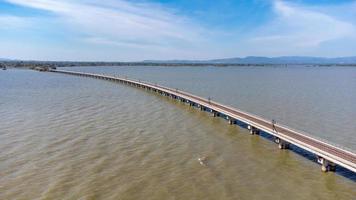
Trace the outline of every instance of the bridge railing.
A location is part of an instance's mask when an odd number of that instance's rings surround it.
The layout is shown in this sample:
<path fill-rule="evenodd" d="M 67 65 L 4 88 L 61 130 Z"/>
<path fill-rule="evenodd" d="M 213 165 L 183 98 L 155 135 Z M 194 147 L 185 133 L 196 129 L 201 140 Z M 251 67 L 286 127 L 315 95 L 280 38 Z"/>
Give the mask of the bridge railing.
<path fill-rule="evenodd" d="M 282 124 L 279 124 L 277 125 L 283 128 L 288 129 L 292 131 L 297 134 L 304 136 L 305 136 L 311 139 L 316 140 L 323 143 L 340 149 L 356 156 L 356 150 L 346 147 L 331 141 L 324 138 L 322 138 L 318 136 L 313 135 L 303 130 L 299 129 L 292 128 L 286 125 Z"/>

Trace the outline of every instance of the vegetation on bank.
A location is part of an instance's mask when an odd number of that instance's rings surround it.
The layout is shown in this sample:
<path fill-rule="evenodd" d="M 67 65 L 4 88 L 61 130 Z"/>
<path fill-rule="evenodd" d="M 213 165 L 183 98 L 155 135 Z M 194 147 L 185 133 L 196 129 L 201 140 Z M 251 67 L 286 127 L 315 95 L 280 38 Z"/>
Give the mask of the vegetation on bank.
<path fill-rule="evenodd" d="M 4 69 L 6 69 L 6 65 L 2 63 L 0 63 L 0 69 L 6 70 Z"/>
<path fill-rule="evenodd" d="M 294 63 L 286 64 L 256 64 L 250 63 L 252 64 L 230 63 L 174 63 L 152 62 L 72 62 L 68 61 L 64 62 L 58 61 L 2 61 L 0 64 L 0 68 L 6 68 L 4 67 L 13 68 L 28 68 L 35 69 L 36 67 L 47 68 L 65 67 L 84 66 L 166 66 L 170 67 L 189 66 L 195 67 L 196 66 L 213 66 L 217 67 L 238 66 L 308 66 L 312 67 L 317 66 L 356 66 L 356 64 L 332 64 L 334 63 L 326 64 L 307 64 L 309 63 L 301 64 L 292 64 Z"/>

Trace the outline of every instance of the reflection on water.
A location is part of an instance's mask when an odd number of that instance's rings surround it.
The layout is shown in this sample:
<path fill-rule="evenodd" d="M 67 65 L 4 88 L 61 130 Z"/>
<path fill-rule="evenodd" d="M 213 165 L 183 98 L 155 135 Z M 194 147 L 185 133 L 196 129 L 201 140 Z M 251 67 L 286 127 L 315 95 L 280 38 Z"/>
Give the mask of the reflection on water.
<path fill-rule="evenodd" d="M 226 121 L 212 117 L 193 108 L 154 94 L 122 85 L 99 80 L 48 73 L 41 73 L 24 70 L 8 70 L 0 73 L 0 199 L 248 199 L 353 199 L 356 195 L 356 183 L 333 173 L 322 174 L 319 166 L 290 151 L 281 151 L 272 143 L 262 138 L 248 135 L 247 131 L 236 126 L 228 126 Z M 162 83 L 168 86 L 183 88 L 203 96 L 211 87 L 215 99 L 221 102 L 246 106 L 240 109 L 253 112 L 254 105 L 247 106 L 244 98 L 251 98 L 252 86 L 243 91 L 245 79 L 239 79 L 242 69 L 232 69 L 234 73 L 227 73 L 224 79 L 218 78 L 220 68 L 191 68 L 192 73 L 183 76 L 189 69 L 165 68 L 138 68 L 107 68 L 108 71 Z M 332 136 L 333 130 L 329 131 L 327 136 L 342 144 L 348 144 L 351 149 L 355 145 L 355 132 L 350 122 L 343 130 L 349 129 L 349 133 L 336 133 L 350 139 L 339 140 Z M 321 101 L 316 107 L 321 107 L 343 97 L 345 106 L 349 106 L 348 101 L 354 100 L 354 93 L 345 98 L 344 93 L 354 88 L 345 88 L 335 92 L 343 96 L 330 100 Z M 300 116 L 290 119 L 288 114 L 283 114 L 277 119 L 293 126 Z M 349 113 L 330 116 L 330 122 L 341 116 L 355 116 L 355 109 L 351 107 Z M 278 113 L 278 109 L 285 109 L 289 104 L 278 107 L 274 112 L 270 105 L 266 116 Z M 201 165 L 197 158 L 206 156 L 206 166 Z M 242 94 L 241 97 L 224 95 L 226 91 L 233 91 L 231 95 Z M 343 80 L 339 84 L 354 84 L 353 80 Z M 249 103 L 259 105 L 258 95 Z M 319 115 L 306 112 L 305 117 Z M 261 110 L 256 109 L 254 113 L 262 115 Z M 102 70 L 97 68 L 88 68 L 83 70 Z M 249 75 L 257 73 L 248 71 L 244 72 Z M 295 110 L 293 116 L 302 111 Z M 271 104 L 266 97 L 265 104 Z M 300 93 L 296 85 L 295 93 Z M 323 119 L 316 119 L 321 123 Z"/>

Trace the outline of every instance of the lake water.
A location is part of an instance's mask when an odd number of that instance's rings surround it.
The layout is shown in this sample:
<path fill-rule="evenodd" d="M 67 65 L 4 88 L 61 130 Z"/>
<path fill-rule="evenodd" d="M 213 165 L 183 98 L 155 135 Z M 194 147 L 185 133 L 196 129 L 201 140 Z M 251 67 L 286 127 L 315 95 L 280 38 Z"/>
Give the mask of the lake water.
<path fill-rule="evenodd" d="M 319 165 L 292 151 L 280 151 L 274 143 L 258 136 L 252 136 L 244 129 L 234 126 L 228 126 L 226 121 L 211 116 L 198 110 L 153 93 L 106 81 L 60 74 L 10 69 L 0 73 L 0 199 L 267 199 L 353 199 L 356 195 L 356 182 L 337 173 L 321 173 Z M 88 72 L 103 73 L 144 80 L 193 93 L 276 121 L 347 148 L 356 150 L 356 68 L 348 67 L 138 67 L 75 67 L 66 69 Z M 197 158 L 207 156 L 207 166 L 200 165 Z"/>

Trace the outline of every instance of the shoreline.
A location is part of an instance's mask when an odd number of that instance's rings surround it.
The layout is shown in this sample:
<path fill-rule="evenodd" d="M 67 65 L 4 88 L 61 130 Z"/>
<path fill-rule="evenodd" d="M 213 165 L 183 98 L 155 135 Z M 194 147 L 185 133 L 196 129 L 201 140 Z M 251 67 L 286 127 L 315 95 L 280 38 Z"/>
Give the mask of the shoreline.
<path fill-rule="evenodd" d="M 142 62 L 71 62 L 67 61 L 63 62 L 59 61 L 2 61 L 0 64 L 8 68 L 24 68 L 47 67 L 51 68 L 56 67 L 86 67 L 90 66 L 95 67 L 118 66 L 116 67 L 125 66 L 142 66 L 153 67 L 157 66 L 168 67 L 356 67 L 356 64 L 342 64 L 334 63 L 326 64 L 304 63 L 289 63 L 283 64 L 261 63 L 174 63 Z"/>

